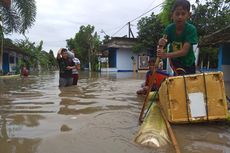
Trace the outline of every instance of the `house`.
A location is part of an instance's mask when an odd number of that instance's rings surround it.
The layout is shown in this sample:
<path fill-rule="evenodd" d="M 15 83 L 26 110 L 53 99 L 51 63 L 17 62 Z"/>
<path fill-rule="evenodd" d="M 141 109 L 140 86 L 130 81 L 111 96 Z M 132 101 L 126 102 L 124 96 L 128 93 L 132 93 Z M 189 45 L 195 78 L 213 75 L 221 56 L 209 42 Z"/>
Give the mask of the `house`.
<path fill-rule="evenodd" d="M 230 81 L 230 25 L 228 25 L 228 26 L 213 33 L 202 38 L 199 45 L 201 47 L 217 47 L 219 48 L 218 55 L 218 71 L 223 71 L 224 75 L 224 80 L 226 81 Z"/>
<path fill-rule="evenodd" d="M 146 54 L 142 54 L 134 53 L 132 49 L 137 42 L 137 39 L 133 38 L 119 37 L 113 37 L 113 38 L 103 45 L 102 54 L 106 54 L 107 59 L 105 58 L 104 57 L 103 61 L 107 62 L 107 68 L 102 68 L 101 71 L 105 71 L 124 72 L 128 72 L 137 71 L 143 69 L 148 69 L 148 62 L 149 56 Z"/>
<path fill-rule="evenodd" d="M 29 55 L 24 52 L 13 45 L 5 44 L 3 47 L 3 54 L 0 61 L 2 61 L 2 67 L 0 69 L 1 70 L 3 75 L 8 74 L 14 74 L 18 72 L 16 71 L 19 71 L 19 60 L 28 61 L 29 57 Z"/>

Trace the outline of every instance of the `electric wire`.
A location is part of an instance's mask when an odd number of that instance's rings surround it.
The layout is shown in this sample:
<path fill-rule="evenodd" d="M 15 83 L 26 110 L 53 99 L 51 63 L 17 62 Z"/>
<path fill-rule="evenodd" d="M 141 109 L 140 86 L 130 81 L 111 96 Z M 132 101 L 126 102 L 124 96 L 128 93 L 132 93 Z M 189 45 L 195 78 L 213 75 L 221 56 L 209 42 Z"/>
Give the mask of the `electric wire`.
<path fill-rule="evenodd" d="M 112 35 L 112 37 L 122 30 L 124 27 L 128 25 L 128 23 L 134 22 L 136 20 L 140 18 L 148 13 L 161 6 L 164 2 L 161 3 L 147 11 L 143 13 L 137 17 L 132 20 L 128 22 L 124 25 Z M 154 2 L 154 1 L 153 0 L 153 2 Z"/>

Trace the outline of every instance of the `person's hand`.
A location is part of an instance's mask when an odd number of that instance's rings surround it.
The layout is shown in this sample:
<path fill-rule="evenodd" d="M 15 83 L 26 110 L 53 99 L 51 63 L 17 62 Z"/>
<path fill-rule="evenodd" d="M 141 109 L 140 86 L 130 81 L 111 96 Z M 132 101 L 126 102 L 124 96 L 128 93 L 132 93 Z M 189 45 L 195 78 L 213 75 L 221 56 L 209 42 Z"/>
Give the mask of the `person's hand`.
<path fill-rule="evenodd" d="M 168 39 L 167 41 L 167 35 L 165 35 L 161 38 L 160 39 L 158 42 L 157 51 L 157 56 L 161 58 L 167 58 L 166 54 L 168 54 L 164 52 L 164 48 L 167 43 Z"/>
<path fill-rule="evenodd" d="M 66 69 L 69 70 L 73 69 L 73 67 L 71 66 L 67 66 Z"/>
<path fill-rule="evenodd" d="M 144 90 L 148 90 L 149 87 L 148 86 L 144 86 L 143 88 Z"/>
<path fill-rule="evenodd" d="M 160 48 L 164 48 L 164 47 L 167 43 L 167 39 L 163 37 L 164 38 L 160 38 L 160 41 L 159 39 L 158 44 Z"/>
<path fill-rule="evenodd" d="M 164 53 L 164 49 L 163 48 L 158 46 L 157 53 L 157 57 L 164 58 L 166 58 L 167 57 L 165 51 Z"/>

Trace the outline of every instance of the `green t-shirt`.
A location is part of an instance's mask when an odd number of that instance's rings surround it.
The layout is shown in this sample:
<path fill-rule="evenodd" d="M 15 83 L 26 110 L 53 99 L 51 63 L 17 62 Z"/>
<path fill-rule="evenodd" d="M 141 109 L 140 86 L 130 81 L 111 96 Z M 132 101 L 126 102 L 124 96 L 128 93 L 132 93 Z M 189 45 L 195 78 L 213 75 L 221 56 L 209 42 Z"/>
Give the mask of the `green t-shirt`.
<path fill-rule="evenodd" d="M 164 32 L 167 36 L 168 42 L 170 44 L 169 48 L 169 52 L 174 52 L 181 49 L 184 43 L 187 42 L 191 44 L 191 46 L 187 54 L 187 55 L 180 57 L 175 58 L 172 60 L 178 61 L 183 65 L 187 67 L 191 66 L 195 61 L 195 56 L 193 50 L 193 44 L 197 44 L 198 40 L 197 33 L 195 26 L 186 22 L 185 25 L 185 27 L 183 31 L 180 35 L 177 36 L 176 33 L 176 27 L 175 23 L 173 23 L 167 26 Z"/>

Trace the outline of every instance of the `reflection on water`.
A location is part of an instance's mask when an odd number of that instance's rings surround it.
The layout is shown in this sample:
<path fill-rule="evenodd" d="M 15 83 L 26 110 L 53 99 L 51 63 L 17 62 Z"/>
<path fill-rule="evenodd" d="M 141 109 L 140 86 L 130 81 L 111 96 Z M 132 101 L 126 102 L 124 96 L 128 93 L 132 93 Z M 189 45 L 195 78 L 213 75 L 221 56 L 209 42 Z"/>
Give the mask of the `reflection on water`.
<path fill-rule="evenodd" d="M 144 79 L 145 73 L 136 74 L 130 73 L 95 73 L 81 72 L 78 86 L 74 86 L 63 88 L 58 88 L 58 72 L 54 72 L 37 76 L 31 76 L 27 78 L 0 79 L 0 153 L 10 153 L 14 152 L 21 153 L 48 153 L 53 152 L 57 153 L 72 152 L 88 153 L 89 152 L 100 153 L 104 152 L 113 153 L 137 152 L 142 153 L 169 152 L 173 152 L 173 148 L 170 146 L 166 148 L 154 149 L 141 147 L 133 142 L 135 135 L 139 129 L 138 118 L 144 97 L 138 97 L 135 93 Z M 206 125 L 179 125 L 173 126 L 182 151 L 186 153 L 205 152 L 230 152 L 230 137 L 228 125 L 222 124 L 210 124 Z M 229 91 L 228 84 L 226 90 Z"/>

